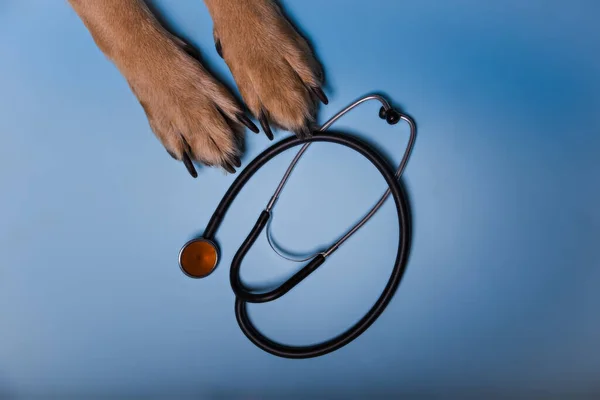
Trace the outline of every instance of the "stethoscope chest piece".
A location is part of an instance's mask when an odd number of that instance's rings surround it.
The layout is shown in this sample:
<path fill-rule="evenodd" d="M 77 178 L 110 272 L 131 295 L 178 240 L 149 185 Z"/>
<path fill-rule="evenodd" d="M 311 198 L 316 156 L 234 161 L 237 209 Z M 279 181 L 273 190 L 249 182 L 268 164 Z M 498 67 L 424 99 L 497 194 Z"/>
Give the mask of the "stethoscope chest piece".
<path fill-rule="evenodd" d="M 218 264 L 219 254 L 218 247 L 213 241 L 203 238 L 198 238 L 189 241 L 181 248 L 179 255 L 179 264 L 182 271 L 185 274 L 189 277 L 198 279 L 206 277 L 212 273 Z"/>

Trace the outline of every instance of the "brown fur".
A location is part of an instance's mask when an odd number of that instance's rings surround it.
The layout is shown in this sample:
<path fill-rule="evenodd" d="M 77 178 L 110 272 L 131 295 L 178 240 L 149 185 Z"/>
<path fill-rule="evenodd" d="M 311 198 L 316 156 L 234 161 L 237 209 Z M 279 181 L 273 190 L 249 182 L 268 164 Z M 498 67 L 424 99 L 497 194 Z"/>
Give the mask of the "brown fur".
<path fill-rule="evenodd" d="M 245 129 L 238 118 L 243 111 L 230 92 L 193 57 L 187 44 L 167 31 L 159 22 L 142 0 L 68 0 L 86 26 L 99 48 L 116 66 L 125 78 L 145 111 L 152 130 L 170 154 L 178 160 L 191 159 L 209 166 L 221 166 L 232 173 L 232 165 L 239 165 L 240 147 Z M 273 125 L 302 134 L 306 133 L 314 120 L 315 96 L 310 90 L 321 86 L 320 67 L 307 44 L 283 15 L 274 0 L 204 0 L 214 23 L 214 36 L 221 46 L 224 59 L 230 69 L 245 103 L 256 118 L 264 114 Z"/>

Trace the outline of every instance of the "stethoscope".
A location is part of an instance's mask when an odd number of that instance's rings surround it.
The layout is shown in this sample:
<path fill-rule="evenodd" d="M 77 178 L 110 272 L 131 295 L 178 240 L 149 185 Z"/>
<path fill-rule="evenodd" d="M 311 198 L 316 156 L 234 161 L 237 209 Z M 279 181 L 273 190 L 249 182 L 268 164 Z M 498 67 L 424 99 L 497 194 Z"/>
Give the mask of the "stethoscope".
<path fill-rule="evenodd" d="M 361 335 L 381 314 L 391 299 L 401 280 L 408 258 L 410 239 L 410 223 L 408 202 L 400 184 L 399 179 L 405 168 L 416 138 L 416 126 L 412 119 L 394 109 L 386 99 L 379 95 L 370 95 L 359 99 L 335 115 L 307 139 L 300 139 L 296 136 L 288 137 L 266 149 L 249 164 L 234 181 L 215 210 L 202 236 L 185 243 L 179 254 L 179 265 L 184 274 L 192 278 L 203 278 L 211 274 L 217 266 L 219 258 L 219 249 L 214 239 L 216 231 L 223 220 L 227 210 L 242 188 L 258 170 L 277 155 L 295 146 L 304 144 L 290 164 L 270 200 L 260 215 L 255 225 L 234 256 L 230 271 L 230 283 L 236 297 L 235 312 L 238 325 L 249 340 L 263 350 L 274 355 L 287 358 L 307 358 L 320 356 L 341 348 Z M 247 304 L 271 302 L 283 296 L 312 273 L 371 218 L 384 203 L 390 194 L 394 198 L 400 230 L 397 256 L 388 282 L 379 298 L 365 316 L 344 333 L 322 343 L 304 346 L 291 346 L 274 342 L 259 332 L 248 317 Z M 326 250 L 301 258 L 285 255 L 276 248 L 269 229 L 272 211 L 293 169 L 312 142 L 328 142 L 343 145 L 361 154 L 377 168 L 387 183 L 388 189 L 377 203 L 362 219 Z M 344 115 L 359 105 L 370 100 L 378 100 L 382 105 L 378 115 L 392 126 L 402 120 L 407 122 L 410 128 L 410 135 L 405 153 L 395 173 L 386 161 L 372 148 L 362 141 L 346 135 L 325 132 Z M 254 293 L 244 286 L 240 278 L 240 270 L 243 259 L 266 226 L 267 230 L 266 236 L 270 246 L 278 255 L 288 260 L 299 262 L 311 261 L 277 288 L 263 293 Z"/>

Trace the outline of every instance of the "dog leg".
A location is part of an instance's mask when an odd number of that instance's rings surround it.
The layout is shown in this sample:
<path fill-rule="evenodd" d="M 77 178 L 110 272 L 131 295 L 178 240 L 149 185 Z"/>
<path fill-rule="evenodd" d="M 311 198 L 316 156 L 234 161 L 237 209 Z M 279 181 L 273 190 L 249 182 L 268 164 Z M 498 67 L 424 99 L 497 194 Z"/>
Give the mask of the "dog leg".
<path fill-rule="evenodd" d="M 142 0 L 68 0 L 83 22 L 101 51 L 113 62 L 125 78 L 146 113 L 151 129 L 172 157 L 183 162 L 192 176 L 197 176 L 192 160 L 209 166 L 220 167 L 232 173 L 240 166 L 240 150 L 243 138 L 244 125 L 258 133 L 256 126 L 244 115 L 241 107 L 228 90 L 209 73 L 194 56 L 192 48 L 163 28 Z"/>
<path fill-rule="evenodd" d="M 223 57 L 233 76 L 244 100 L 253 114 L 260 122 L 268 136 L 272 137 L 268 123 L 295 132 L 300 138 L 310 135 L 318 99 L 327 104 L 328 100 L 321 89 L 322 81 L 321 67 L 313 55 L 307 43 L 284 16 L 274 0 L 204 0 L 213 20 L 215 43 L 218 52 Z"/>

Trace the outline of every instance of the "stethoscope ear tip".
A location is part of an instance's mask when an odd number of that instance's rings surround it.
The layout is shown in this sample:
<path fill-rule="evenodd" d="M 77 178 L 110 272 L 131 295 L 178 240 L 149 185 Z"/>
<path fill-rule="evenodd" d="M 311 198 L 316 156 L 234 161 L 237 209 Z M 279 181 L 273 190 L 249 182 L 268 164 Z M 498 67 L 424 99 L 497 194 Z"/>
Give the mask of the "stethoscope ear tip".
<path fill-rule="evenodd" d="M 401 114 L 396 110 L 392 108 L 386 109 L 386 108 L 382 106 L 379 112 L 379 116 L 381 119 L 385 119 L 388 123 L 388 124 L 393 125 L 397 124 L 400 120 L 401 118 Z"/>
<path fill-rule="evenodd" d="M 184 274 L 191 278 L 200 279 L 209 276 L 214 270 L 218 264 L 219 254 L 217 246 L 213 241 L 201 237 L 189 241 L 181 248 L 179 255 L 179 264 L 181 269 Z"/>

